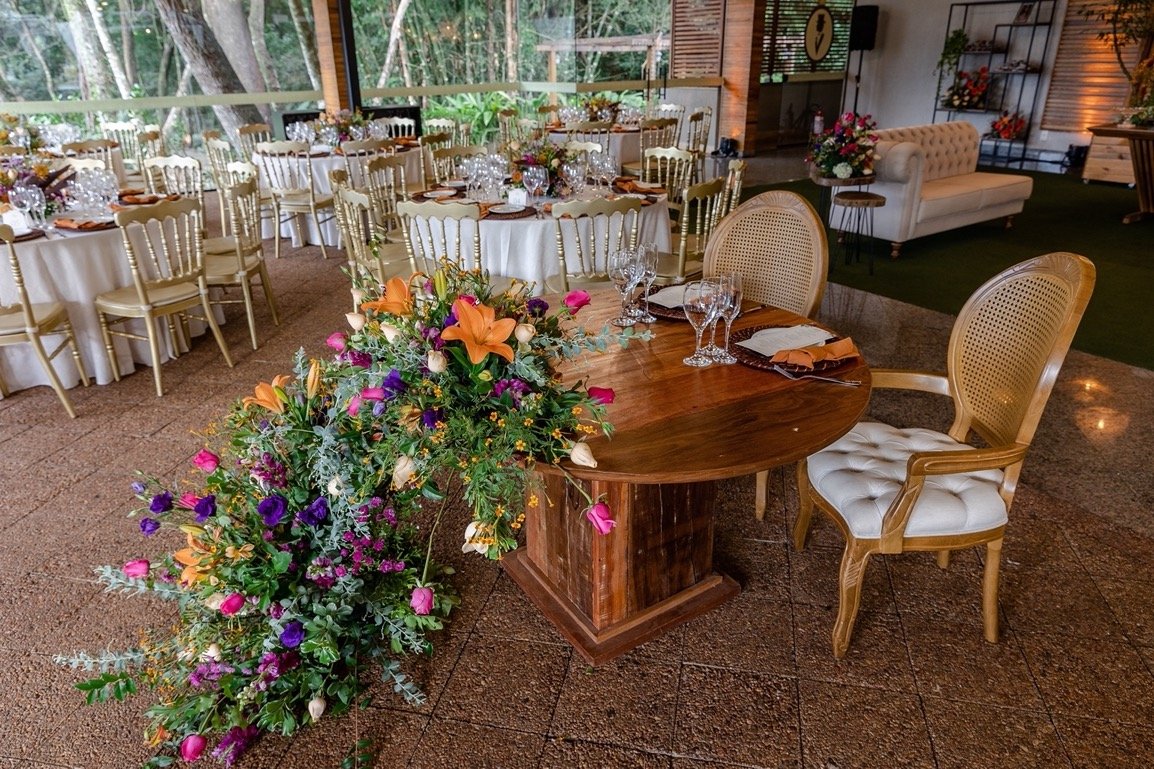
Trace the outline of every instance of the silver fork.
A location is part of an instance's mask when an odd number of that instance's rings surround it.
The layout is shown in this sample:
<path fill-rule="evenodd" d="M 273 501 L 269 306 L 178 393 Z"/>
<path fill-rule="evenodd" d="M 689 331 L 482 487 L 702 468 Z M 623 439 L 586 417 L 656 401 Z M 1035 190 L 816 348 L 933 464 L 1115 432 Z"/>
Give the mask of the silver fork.
<path fill-rule="evenodd" d="M 851 387 L 856 387 L 861 385 L 861 380 L 844 380 L 812 374 L 800 374 L 792 372 L 778 365 L 774 365 L 773 370 L 790 380 L 801 380 L 808 379 L 826 382 L 839 385 Z"/>

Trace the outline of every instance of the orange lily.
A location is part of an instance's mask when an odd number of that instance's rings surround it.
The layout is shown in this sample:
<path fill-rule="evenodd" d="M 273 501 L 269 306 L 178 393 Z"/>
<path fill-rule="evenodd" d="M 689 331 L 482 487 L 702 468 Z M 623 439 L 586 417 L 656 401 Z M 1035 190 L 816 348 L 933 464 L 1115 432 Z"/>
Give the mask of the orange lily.
<path fill-rule="evenodd" d="M 204 578 L 211 565 L 210 558 L 214 550 L 207 547 L 191 533 L 187 533 L 187 539 L 188 547 L 180 549 L 173 554 L 174 560 L 184 565 L 180 578 L 181 584 L 192 585 Z"/>
<path fill-rule="evenodd" d="M 518 323 L 514 318 L 495 319 L 495 309 L 483 304 L 473 305 L 461 299 L 454 301 L 454 312 L 458 320 L 456 324 L 442 331 L 441 336 L 443 340 L 459 340 L 464 341 L 470 361 L 474 364 L 480 364 L 490 352 L 499 355 L 511 363 L 515 357 L 512 347 L 506 343 Z"/>
<path fill-rule="evenodd" d="M 372 310 L 378 312 L 385 312 L 399 316 L 406 316 L 412 314 L 413 304 L 413 297 L 409 287 L 408 281 L 400 277 L 395 277 L 386 282 L 384 294 L 381 299 L 362 303 L 361 308 L 365 310 Z"/>
<path fill-rule="evenodd" d="M 282 390 L 287 383 L 291 381 L 291 377 L 287 375 L 276 375 L 271 384 L 261 381 L 254 389 L 254 396 L 246 396 L 241 402 L 246 406 L 257 405 L 279 414 L 283 414 L 285 402 L 277 391 Z"/>
<path fill-rule="evenodd" d="M 309 399 L 314 398 L 319 393 L 321 369 L 318 361 L 314 360 L 311 362 L 309 371 L 306 380 L 306 394 Z"/>

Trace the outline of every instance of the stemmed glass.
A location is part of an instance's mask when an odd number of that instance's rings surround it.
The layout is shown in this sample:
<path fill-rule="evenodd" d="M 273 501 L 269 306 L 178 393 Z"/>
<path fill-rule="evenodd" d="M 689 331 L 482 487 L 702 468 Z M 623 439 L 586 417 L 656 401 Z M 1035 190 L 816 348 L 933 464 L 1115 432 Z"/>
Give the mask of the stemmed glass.
<path fill-rule="evenodd" d="M 10 191 L 8 196 L 10 205 L 22 214 L 26 226 L 28 226 L 29 218 L 29 213 L 32 206 L 32 202 L 28 194 L 30 188 L 22 184 L 16 184 Z"/>
<path fill-rule="evenodd" d="M 35 227 L 45 228 L 46 222 L 45 212 L 47 203 L 45 195 L 42 189 L 36 186 L 28 186 L 24 188 L 24 196 Z"/>
<path fill-rule="evenodd" d="M 567 183 L 571 195 L 575 197 L 579 195 L 584 190 L 586 182 L 586 170 L 584 164 L 579 161 L 572 161 L 565 163 L 562 167 L 562 172 Z"/>
<path fill-rule="evenodd" d="M 548 177 L 546 168 L 542 166 L 534 166 L 525 166 L 522 173 L 523 180 L 527 190 L 535 198 L 543 193 L 546 187 Z"/>
<path fill-rule="evenodd" d="M 723 320 L 725 325 L 724 342 L 723 346 L 710 345 L 709 353 L 715 361 L 721 364 L 733 364 L 738 361 L 729 351 L 729 344 L 731 327 L 733 322 L 741 312 L 742 296 L 742 276 L 736 272 L 724 272 L 717 276 L 720 301 L 718 319 Z"/>
<path fill-rule="evenodd" d="M 634 308 L 634 315 L 639 322 L 646 323 L 656 322 L 657 318 L 650 313 L 649 298 L 653 284 L 657 276 L 657 270 L 659 254 L 654 244 L 647 244 L 639 248 L 639 256 L 641 267 L 641 280 L 644 286 L 642 293 L 644 301 L 644 308 Z"/>
<path fill-rule="evenodd" d="M 633 316 L 630 311 L 634 291 L 643 277 L 643 270 L 638 251 L 629 249 L 624 249 L 610 253 L 608 266 L 610 278 L 621 295 L 622 299 L 620 316 L 610 322 L 619 327 L 629 327 L 635 325 L 639 319 Z"/>
<path fill-rule="evenodd" d="M 684 295 L 683 310 L 688 320 L 695 330 L 696 339 L 694 353 L 683 359 L 683 363 L 690 366 L 701 367 L 712 365 L 713 359 L 702 351 L 702 336 L 705 328 L 715 321 L 718 308 L 719 285 L 715 282 L 706 280 L 687 282 Z"/>
<path fill-rule="evenodd" d="M 616 174 L 617 168 L 616 157 L 610 154 L 603 152 L 593 152 L 589 154 L 589 160 L 592 173 L 600 185 L 604 184 L 606 196 L 610 191 L 610 183 Z"/>

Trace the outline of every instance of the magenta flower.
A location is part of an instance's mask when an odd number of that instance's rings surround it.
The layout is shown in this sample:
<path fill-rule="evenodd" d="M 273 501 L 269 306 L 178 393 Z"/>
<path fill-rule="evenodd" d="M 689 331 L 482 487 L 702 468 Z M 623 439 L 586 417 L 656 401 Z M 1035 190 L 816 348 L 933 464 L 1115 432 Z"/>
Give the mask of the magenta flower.
<path fill-rule="evenodd" d="M 199 497 L 194 492 L 183 492 L 176 503 L 181 509 L 194 510 L 199 501 Z"/>
<path fill-rule="evenodd" d="M 612 513 L 608 505 L 603 502 L 597 502 L 586 511 L 586 517 L 593 526 L 597 533 L 603 535 L 609 534 L 616 525 L 616 521 L 611 518 Z"/>
<path fill-rule="evenodd" d="M 347 343 L 347 335 L 338 331 L 331 334 L 325 339 L 325 344 L 332 349 L 338 352 L 341 352 L 345 350 Z"/>
<path fill-rule="evenodd" d="M 235 615 L 243 606 L 245 602 L 245 597 L 239 593 L 231 593 L 222 603 L 220 607 L 221 613 L 227 616 Z"/>
<path fill-rule="evenodd" d="M 615 399 L 615 393 L 612 388 L 592 387 L 588 387 L 587 392 L 590 397 L 594 402 L 605 405 L 612 404 Z"/>
<path fill-rule="evenodd" d="M 563 302 L 572 314 L 575 314 L 583 307 L 591 303 L 591 298 L 587 291 L 578 289 L 571 291 L 564 297 Z"/>
<path fill-rule="evenodd" d="M 189 734 L 183 740 L 180 747 L 180 754 L 182 759 L 187 762 L 197 761 L 207 746 L 207 739 L 198 734 Z"/>
<path fill-rule="evenodd" d="M 145 559 L 137 559 L 125 563 L 122 570 L 125 576 L 131 578 L 142 578 L 148 575 L 150 568 L 150 562 Z"/>
<path fill-rule="evenodd" d="M 432 611 L 434 600 L 434 591 L 432 587 L 414 587 L 411 598 L 410 605 L 414 612 L 419 615 L 427 615 Z"/>
<path fill-rule="evenodd" d="M 210 473 L 217 469 L 219 465 L 219 457 L 214 453 L 206 449 L 202 449 L 193 457 L 193 465 L 205 473 Z"/>
<path fill-rule="evenodd" d="M 347 409 L 347 413 L 351 417 L 355 416 L 359 410 L 362 400 L 361 394 L 355 394 L 349 401 Z"/>

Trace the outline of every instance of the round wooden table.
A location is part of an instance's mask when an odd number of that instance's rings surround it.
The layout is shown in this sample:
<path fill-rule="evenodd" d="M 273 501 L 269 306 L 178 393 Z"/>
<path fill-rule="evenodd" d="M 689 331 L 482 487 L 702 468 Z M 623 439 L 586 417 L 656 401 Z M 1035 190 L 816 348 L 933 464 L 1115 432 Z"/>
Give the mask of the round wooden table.
<path fill-rule="evenodd" d="M 501 562 L 508 573 L 585 659 L 597 666 L 732 598 L 740 591 L 736 582 L 712 569 L 716 481 L 795 462 L 840 438 L 862 417 L 869 401 L 870 371 L 860 357 L 834 375 L 864 382 L 857 389 L 813 381 L 791 381 L 780 375 L 739 364 L 698 369 L 682 365 L 682 358 L 693 350 L 693 331 L 687 322 L 660 321 L 652 327 L 657 337 L 597 356 L 586 356 L 566 374 L 616 391 L 616 399 L 607 414 L 615 429 L 611 439 L 600 437 L 589 441 L 599 465 L 595 468 L 565 467 L 594 499 L 604 495 L 618 524 L 609 535 L 597 535 L 582 513 L 588 504 L 557 469 L 540 467 L 545 493 L 538 493 L 539 507 L 526 507 L 525 546 L 506 555 Z M 783 310 L 767 308 L 747 311 L 734 323 L 734 329 L 801 324 L 811 321 Z M 594 292 L 595 302 L 577 316 L 586 327 L 594 330 L 617 313 L 617 296 L 611 289 Z"/>

